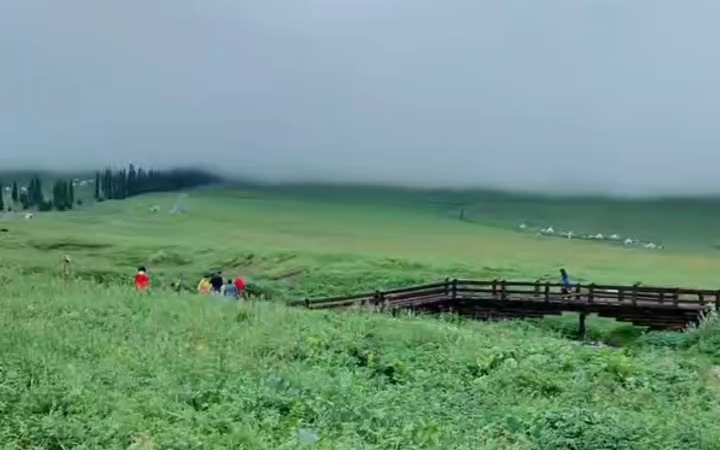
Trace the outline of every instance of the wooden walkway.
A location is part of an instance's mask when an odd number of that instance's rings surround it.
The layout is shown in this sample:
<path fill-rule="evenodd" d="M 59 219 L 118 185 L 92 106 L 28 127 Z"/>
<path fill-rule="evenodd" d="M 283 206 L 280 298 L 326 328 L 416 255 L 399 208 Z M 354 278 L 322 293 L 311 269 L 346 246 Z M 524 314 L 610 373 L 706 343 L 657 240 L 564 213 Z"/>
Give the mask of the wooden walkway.
<path fill-rule="evenodd" d="M 562 285 L 558 283 L 496 280 L 486 281 L 447 279 L 441 282 L 404 288 L 348 296 L 299 301 L 290 304 L 311 309 L 328 309 L 360 307 L 376 310 L 410 310 L 428 313 L 453 313 L 480 320 L 494 320 L 534 318 L 571 312 L 580 313 L 580 333 L 584 332 L 585 317 L 589 314 L 595 314 L 655 330 L 680 330 L 692 323 L 697 323 L 703 315 L 713 309 L 720 310 L 720 290 L 710 290 L 639 286 L 574 285 L 571 292 L 564 292 Z"/>

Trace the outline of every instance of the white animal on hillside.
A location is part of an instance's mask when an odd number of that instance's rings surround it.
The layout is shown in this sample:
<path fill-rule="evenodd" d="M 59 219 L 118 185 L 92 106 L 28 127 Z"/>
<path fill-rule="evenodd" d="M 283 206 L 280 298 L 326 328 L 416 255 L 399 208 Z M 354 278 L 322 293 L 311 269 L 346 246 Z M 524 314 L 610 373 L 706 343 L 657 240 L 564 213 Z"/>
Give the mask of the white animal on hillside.
<path fill-rule="evenodd" d="M 645 244 L 644 247 L 650 249 L 656 249 L 657 247 L 657 245 L 651 242 Z"/>
<path fill-rule="evenodd" d="M 619 240 L 620 238 L 621 237 L 617 234 L 613 234 L 609 236 L 610 239 L 615 240 Z"/>
<path fill-rule="evenodd" d="M 555 232 L 553 227 L 549 226 L 542 230 L 543 233 L 549 234 L 553 234 Z"/>
<path fill-rule="evenodd" d="M 159 210 L 160 209 L 159 206 L 155 205 L 150 208 L 150 212 L 155 213 L 157 213 Z"/>
<path fill-rule="evenodd" d="M 528 226 L 524 223 L 521 223 L 519 227 L 522 229 L 526 229 L 527 227 Z"/>
<path fill-rule="evenodd" d="M 626 245 L 630 245 L 634 243 L 633 239 L 627 238 L 624 240 L 624 244 Z"/>
<path fill-rule="evenodd" d="M 34 217 L 35 216 L 31 213 L 26 213 L 24 217 L 26 219 L 33 219 Z"/>

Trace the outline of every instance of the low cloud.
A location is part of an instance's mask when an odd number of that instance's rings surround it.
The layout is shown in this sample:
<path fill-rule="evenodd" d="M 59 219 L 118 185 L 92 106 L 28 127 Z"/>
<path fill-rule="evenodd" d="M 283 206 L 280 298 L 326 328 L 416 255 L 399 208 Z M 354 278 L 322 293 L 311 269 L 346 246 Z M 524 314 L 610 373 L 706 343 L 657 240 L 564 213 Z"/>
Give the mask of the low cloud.
<path fill-rule="evenodd" d="M 720 129 L 717 125 L 720 88 L 720 64 L 712 57 L 720 34 L 720 6 L 717 2 L 553 0 L 540 2 L 457 0 L 395 0 L 268 0 L 256 3 L 224 0 L 167 0 L 99 2 L 95 0 L 3 0 L 0 10 L 0 167 L 92 168 L 109 162 L 163 165 L 205 164 L 229 174 L 278 181 L 345 181 L 457 187 L 478 186 L 527 190 L 625 194 L 720 193 Z"/>

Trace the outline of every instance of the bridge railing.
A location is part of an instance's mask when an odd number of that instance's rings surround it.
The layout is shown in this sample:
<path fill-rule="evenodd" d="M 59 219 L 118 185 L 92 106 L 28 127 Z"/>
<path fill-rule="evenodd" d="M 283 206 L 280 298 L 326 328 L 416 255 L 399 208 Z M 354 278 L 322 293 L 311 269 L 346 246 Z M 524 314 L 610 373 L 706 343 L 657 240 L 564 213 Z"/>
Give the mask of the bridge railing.
<path fill-rule="evenodd" d="M 558 303 L 597 303 L 630 304 L 638 306 L 663 305 L 682 307 L 715 305 L 716 310 L 720 310 L 720 290 L 694 289 L 674 287 L 662 287 L 631 285 L 575 284 L 568 290 L 562 283 L 553 283 L 540 280 L 526 281 L 491 280 L 487 281 L 456 279 L 447 279 L 439 282 L 395 289 L 329 298 L 309 299 L 290 303 L 295 306 L 303 306 L 312 309 L 342 308 L 356 306 L 367 306 L 404 307 L 427 302 L 446 301 L 496 300 Z"/>

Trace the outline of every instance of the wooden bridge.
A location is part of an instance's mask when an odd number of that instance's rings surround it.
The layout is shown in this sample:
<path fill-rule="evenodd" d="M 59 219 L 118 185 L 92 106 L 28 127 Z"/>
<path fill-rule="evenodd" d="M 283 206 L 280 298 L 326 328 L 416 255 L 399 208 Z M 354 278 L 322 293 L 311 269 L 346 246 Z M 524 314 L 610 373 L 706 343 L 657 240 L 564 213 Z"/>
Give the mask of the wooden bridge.
<path fill-rule="evenodd" d="M 720 290 L 707 290 L 666 287 L 592 285 L 577 284 L 567 291 L 562 284 L 537 281 L 533 282 L 500 280 L 482 281 L 455 279 L 447 279 L 441 282 L 410 287 L 348 296 L 299 301 L 290 304 L 311 309 L 326 309 L 360 307 L 376 310 L 410 310 L 428 313 L 438 313 L 449 312 L 480 320 L 494 320 L 536 318 L 552 315 L 560 315 L 564 312 L 576 312 L 580 314 L 579 333 L 585 334 L 585 320 L 588 314 L 595 314 L 655 330 L 680 330 L 692 323 L 698 323 L 702 316 L 713 308 L 720 311 Z"/>

